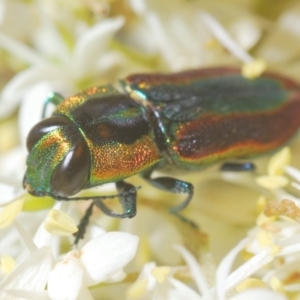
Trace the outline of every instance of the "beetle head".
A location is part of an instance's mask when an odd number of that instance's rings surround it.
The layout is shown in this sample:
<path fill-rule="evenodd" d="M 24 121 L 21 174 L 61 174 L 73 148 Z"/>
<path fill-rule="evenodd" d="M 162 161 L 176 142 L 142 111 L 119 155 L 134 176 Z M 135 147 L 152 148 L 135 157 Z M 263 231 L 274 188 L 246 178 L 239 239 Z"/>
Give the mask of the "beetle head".
<path fill-rule="evenodd" d="M 27 148 L 29 152 L 27 159 L 27 170 L 24 177 L 23 184 L 24 188 L 31 194 L 37 196 L 41 196 L 48 195 L 54 198 L 68 197 L 75 194 L 87 186 L 89 181 L 90 163 L 90 153 L 86 142 L 74 123 L 64 116 L 54 116 L 43 120 L 34 126 L 29 133 L 27 140 Z"/>

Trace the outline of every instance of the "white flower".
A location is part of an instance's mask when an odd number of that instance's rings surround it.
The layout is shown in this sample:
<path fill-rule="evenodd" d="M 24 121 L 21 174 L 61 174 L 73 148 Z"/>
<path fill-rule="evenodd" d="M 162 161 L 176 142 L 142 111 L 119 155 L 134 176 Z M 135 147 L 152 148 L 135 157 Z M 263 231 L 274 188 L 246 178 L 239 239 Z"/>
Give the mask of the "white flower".
<path fill-rule="evenodd" d="M 205 300 L 222 300 L 229 299 L 231 300 L 250 299 L 255 296 L 261 299 L 266 299 L 271 296 L 275 299 L 288 299 L 281 291 L 297 290 L 287 284 L 285 286 L 284 281 L 291 276 L 297 270 L 297 266 L 300 258 L 298 254 L 300 246 L 300 239 L 298 236 L 294 237 L 291 232 L 289 236 L 282 240 L 275 237 L 272 239 L 273 243 L 258 250 L 256 254 L 247 261 L 241 265 L 236 270 L 231 271 L 233 264 L 239 253 L 245 249 L 249 250 L 248 246 L 254 238 L 252 234 L 247 238 L 243 240 L 224 257 L 214 274 L 211 273 L 212 268 L 202 267 L 192 255 L 183 246 L 176 246 L 176 249 L 181 253 L 189 268 L 191 275 L 198 290 L 198 293 L 188 285 L 185 284 L 174 277 L 175 272 L 181 273 L 178 267 L 169 268 L 168 272 L 164 271 L 166 267 L 162 268 L 149 263 L 144 269 L 138 279 L 128 292 L 129 299 L 148 299 L 147 295 L 155 294 L 158 299 L 185 299 L 189 295 L 188 299 Z M 286 263 L 276 268 L 276 262 L 273 266 L 274 268 L 270 271 L 266 267 L 278 258 L 285 257 L 284 261 Z M 278 284 L 282 286 L 283 290 L 279 290 L 275 288 L 274 278 L 278 278 Z M 215 284 L 211 284 L 211 276 L 215 276 Z M 249 283 L 243 285 L 243 289 L 237 287 L 248 280 Z M 252 275 L 256 277 L 256 281 L 250 281 Z"/>
<path fill-rule="evenodd" d="M 93 299 L 88 290 L 88 286 L 95 285 L 108 279 L 125 266 L 133 257 L 137 249 L 138 239 L 137 237 L 127 233 L 117 232 L 109 232 L 101 235 L 97 238 L 91 240 L 80 250 L 73 250 L 59 260 L 50 274 L 48 282 L 48 292 L 51 299 Z"/>
<path fill-rule="evenodd" d="M 277 213 L 267 218 L 261 214 L 256 223 L 255 200 L 262 189 L 255 184 L 253 174 L 218 174 L 218 179 L 211 179 L 208 171 L 186 176 L 200 192 L 196 192 L 192 203 L 183 213 L 198 223 L 209 236 L 211 252 L 204 253 L 208 244 L 204 234 L 199 230 L 189 231 L 178 221 L 178 228 L 170 221 L 173 217 L 167 214 L 167 204 L 172 205 L 173 197 L 162 196 L 159 191 L 149 188 L 146 184 L 139 194 L 138 214 L 134 220 L 116 220 L 94 213 L 83 244 L 90 239 L 80 250 L 73 250 L 56 260 L 61 254 L 67 238 L 55 236 L 45 230 L 44 223 L 46 212 L 21 212 L 10 227 L 1 232 L 1 250 L 15 259 L 17 267 L 7 259 L 6 269 L 14 269 L 8 274 L 1 274 L 0 296 L 6 299 L 21 297 L 29 299 L 93 299 L 88 287 L 107 280 L 115 280 L 116 274 L 133 256 L 136 250 L 137 238 L 116 233 L 105 233 L 94 239 L 93 225 L 100 223 L 111 229 L 122 228 L 129 232 L 136 232 L 141 238 L 142 249 L 133 263 L 137 269 L 144 267 L 138 279 L 128 290 L 128 299 L 202 299 L 210 300 L 271 299 L 282 300 L 290 296 L 299 297 L 300 284 L 296 281 L 300 259 L 299 199 L 285 188 L 282 180 L 278 183 L 277 165 L 268 169 L 268 175 L 274 179 L 268 186 L 276 186 L 273 191 L 263 190 L 269 196 L 279 201 L 285 198 L 290 200 L 289 204 L 280 202 L 274 206 Z M 138 71 L 175 71 L 209 65 L 237 64 L 237 59 L 244 61 L 253 61 L 252 57 L 244 51 L 251 48 L 251 56 L 264 58 L 285 71 L 298 75 L 299 64 L 295 58 L 299 50 L 298 24 L 297 19 L 299 8 L 295 5 L 278 17 L 278 22 L 263 20 L 258 7 L 251 11 L 251 6 L 240 4 L 236 6 L 228 1 L 184 1 L 130 0 L 123 18 L 122 7 L 118 2 L 100 1 L 108 8 L 111 2 L 112 9 L 108 18 L 102 18 L 108 13 L 95 16 L 95 11 L 86 11 L 94 17 L 87 21 L 75 14 L 83 6 L 83 1 L 34 1 L 0 0 L 0 46 L 8 60 L 18 70 L 24 67 L 20 60 L 31 67 L 17 74 L 5 87 L 0 96 L 0 117 L 7 117 L 20 103 L 19 122 L 21 141 L 23 148 L 19 147 L 0 157 L 0 202 L 5 205 L 23 193 L 20 189 L 25 167 L 25 139 L 31 126 L 40 120 L 42 107 L 48 92 L 57 91 L 66 96 L 88 85 L 111 84 L 139 67 Z M 199 246 L 201 257 L 199 261 L 181 247 L 177 248 L 189 267 L 177 267 L 182 261 L 181 256 L 170 247 L 173 243 Z M 78 205 L 56 202 L 55 208 L 79 216 Z M 260 59 L 257 64 L 246 65 L 246 74 L 260 73 L 265 65 Z M 233 272 L 233 263 L 239 254 L 246 254 L 246 260 L 238 263 Z M 84 2 L 90 8 L 95 7 L 101 2 L 90 0 Z M 66 224 L 69 229 L 67 236 L 76 229 L 72 221 Z M 137 274 L 132 272 L 123 283 L 127 283 Z M 295 170 L 287 167 L 287 173 L 299 176 Z M 12 10 L 15 3 L 24 10 Z M 238 243 L 251 226 L 248 236 Z M 224 180 L 233 182 L 230 190 Z M 241 192 L 236 191 L 242 186 L 248 187 Z M 61 233 L 59 225 L 53 232 Z M 117 33 L 119 43 L 113 43 Z M 198 186 L 199 177 L 205 183 Z M 114 293 L 114 287 L 104 287 Z M 15 235 L 17 229 L 23 240 Z M 299 188 L 299 183 L 291 183 L 294 187 Z M 216 266 L 213 257 L 221 262 Z M 18 17 L 19 11 L 23 12 L 23 18 Z M 11 19 L 12 11 L 18 16 Z M 42 198 L 41 204 L 49 200 Z M 9 20 L 15 20 L 11 27 Z M 225 189 L 232 192 L 223 193 Z"/>
<path fill-rule="evenodd" d="M 205 65 L 212 63 L 223 54 L 218 51 L 210 51 L 209 43 L 215 38 L 236 57 L 246 62 L 254 60 L 238 43 L 248 49 L 257 43 L 261 35 L 261 29 L 257 22 L 253 22 L 250 18 L 243 16 L 243 19 L 237 20 L 234 24 L 233 32 L 238 41 L 237 43 L 223 27 L 208 13 L 203 11 L 203 6 L 198 3 L 190 3 L 187 6 L 185 2 L 179 0 L 162 3 L 158 1 L 130 0 L 131 7 L 141 19 L 139 25 L 152 36 L 151 40 L 145 35 L 138 36 L 137 43 L 147 51 L 158 52 L 163 58 L 167 64 L 169 69 L 175 71 Z M 240 24 L 247 28 L 249 34 L 245 36 L 244 32 L 237 30 L 237 25 L 240 29 Z"/>
<path fill-rule="evenodd" d="M 0 299 L 6 300 L 9 299 L 16 300 L 20 298 L 25 296 L 25 299 L 47 299 L 46 294 L 44 290 L 47 283 L 48 277 L 51 269 L 52 259 L 51 251 L 47 247 L 43 247 L 31 253 L 27 258 L 17 265 L 13 271 L 12 271 L 1 280 L 0 285 Z"/>
<path fill-rule="evenodd" d="M 206 50 L 205 44 L 210 37 L 209 33 L 204 26 L 198 14 L 200 10 L 193 5 L 187 5 L 183 2 L 179 0 L 169 2 L 149 1 L 131 0 L 129 2 L 135 12 L 140 18 L 138 24 L 146 34 L 136 36 L 136 43 L 145 51 L 152 53 L 158 53 L 163 59 L 169 70 L 176 71 L 186 68 L 195 68 L 196 66 L 203 65 L 205 61 L 209 60 L 209 56 Z"/>
<path fill-rule="evenodd" d="M 24 191 L 16 187 L 12 186 L 8 184 L 2 183 L 0 181 L 0 204 L 1 206 L 6 204 L 10 202 L 15 199 L 19 198 L 23 193 L 24 195 Z"/>
<path fill-rule="evenodd" d="M 82 31 L 78 37 L 74 36 L 75 44 L 73 48 L 69 50 L 66 39 L 64 39 L 58 30 L 54 21 L 41 9 L 38 14 L 40 16 L 42 24 L 35 30 L 34 34 L 39 42 L 36 49 L 31 48 L 0 31 L 0 47 L 6 49 L 11 55 L 18 56 L 27 63 L 31 64 L 30 68 L 25 70 L 14 77 L 6 86 L 1 93 L 0 104 L 0 117 L 7 115 L 14 109 L 21 99 L 23 99 L 30 90 L 43 84 L 47 83 L 49 91 L 68 92 L 74 92 L 76 85 L 81 81 L 99 77 L 120 62 L 120 57 L 118 57 L 114 51 L 107 51 L 109 42 L 117 31 L 121 28 L 125 20 L 121 17 L 117 17 L 113 19 L 106 19 Z M 43 97 L 42 93 L 39 97 Z"/>
<path fill-rule="evenodd" d="M 0 3 L 0 26 L 2 22 L 3 22 L 5 14 L 5 4 L 4 0 L 1 0 Z"/>
<path fill-rule="evenodd" d="M 43 247 L 34 251 L 23 261 L 14 268 L 9 274 L 4 277 L 0 283 L 0 299 L 17 299 L 22 296 L 26 299 L 50 299 L 54 300 L 67 299 L 93 299 L 88 289 L 89 286 L 95 285 L 110 278 L 124 267 L 132 259 L 136 252 L 138 243 L 138 238 L 128 233 L 116 232 L 109 232 L 91 240 L 83 246 L 81 250 L 73 250 L 57 260 L 52 270 L 53 258 L 49 247 Z M 44 290 L 47 283 L 47 292 Z"/>

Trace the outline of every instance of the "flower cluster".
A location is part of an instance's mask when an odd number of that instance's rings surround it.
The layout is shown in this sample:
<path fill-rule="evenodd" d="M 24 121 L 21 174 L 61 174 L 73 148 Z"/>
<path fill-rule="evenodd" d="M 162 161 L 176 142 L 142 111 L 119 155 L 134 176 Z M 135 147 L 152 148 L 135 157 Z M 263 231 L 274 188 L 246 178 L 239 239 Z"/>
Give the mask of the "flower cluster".
<path fill-rule="evenodd" d="M 79 0 L 71 1 L 49 0 L 0 0 L 0 236 L 0 299 L 186 299 L 226 300 L 269 299 L 279 300 L 300 298 L 299 271 L 297 267 L 300 261 L 300 173 L 298 167 L 299 139 L 295 138 L 291 143 L 273 156 L 255 159 L 257 173 L 247 174 L 222 173 L 214 168 L 197 173 L 183 175 L 184 180 L 193 183 L 195 187 L 194 199 L 184 212 L 185 217 L 197 223 L 199 229 L 168 214 L 168 208 L 175 201 L 166 194 L 145 184 L 138 194 L 138 215 L 131 220 L 110 218 L 95 209 L 85 236 L 78 246 L 72 246 L 77 228 L 76 224 L 90 203 L 55 202 L 51 197 L 32 197 L 22 189 L 22 181 L 26 166 L 26 138 L 31 127 L 41 119 L 43 107 L 48 94 L 54 91 L 66 96 L 90 86 L 111 84 L 119 88 L 118 80 L 134 72 L 171 72 L 207 66 L 230 65 L 240 66 L 242 74 L 248 78 L 255 78 L 268 68 L 300 80 L 298 54 L 300 50 L 300 6 L 295 3 L 274 3 L 266 11 L 267 1 L 235 3 L 227 0 L 197 1 L 176 0 L 170 1 L 142 0 Z M 114 186 L 109 184 L 96 189 L 95 193 L 114 194 Z M 141 184 L 135 177 L 130 182 Z M 52 107 L 45 114 L 50 116 Z"/>

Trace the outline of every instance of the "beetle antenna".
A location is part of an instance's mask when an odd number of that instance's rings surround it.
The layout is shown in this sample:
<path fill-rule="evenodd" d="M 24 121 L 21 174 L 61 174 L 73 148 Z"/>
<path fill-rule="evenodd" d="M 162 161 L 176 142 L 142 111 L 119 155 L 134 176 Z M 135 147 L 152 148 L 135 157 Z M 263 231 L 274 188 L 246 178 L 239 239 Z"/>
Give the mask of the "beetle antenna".
<path fill-rule="evenodd" d="M 141 188 L 141 186 L 136 186 L 130 189 L 130 190 L 113 195 L 94 196 L 76 197 L 63 197 L 51 194 L 48 195 L 52 197 L 56 200 L 61 201 L 72 201 L 87 200 L 91 200 L 98 201 L 110 199 L 119 198 L 123 197 L 127 195 L 137 193 L 135 192 Z"/>

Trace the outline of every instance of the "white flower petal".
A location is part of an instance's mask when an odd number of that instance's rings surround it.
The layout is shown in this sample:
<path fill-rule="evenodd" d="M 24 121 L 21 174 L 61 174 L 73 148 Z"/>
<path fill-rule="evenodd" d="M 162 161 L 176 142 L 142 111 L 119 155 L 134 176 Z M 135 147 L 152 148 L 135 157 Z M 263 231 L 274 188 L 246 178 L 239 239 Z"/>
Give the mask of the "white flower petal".
<path fill-rule="evenodd" d="M 32 237 L 28 230 L 27 230 L 16 220 L 14 220 L 13 224 L 15 228 L 18 232 L 23 241 L 27 248 L 30 252 L 34 252 L 38 249 L 36 245 L 34 243 L 32 239 Z"/>
<path fill-rule="evenodd" d="M 25 147 L 26 143 L 27 136 L 32 127 L 42 119 L 42 113 L 45 102 L 49 94 L 53 91 L 53 87 L 49 84 L 45 82 L 41 82 L 37 84 L 32 86 L 31 86 L 29 90 L 23 94 L 22 101 L 19 112 L 19 128 L 21 140 L 23 147 Z"/>
<path fill-rule="evenodd" d="M 141 206 L 137 215 L 137 216 L 128 222 L 122 222 L 120 230 L 133 233 L 141 237 L 140 246 L 143 251 L 139 251 L 140 258 L 138 260 L 142 261 L 149 257 L 150 253 L 159 261 L 163 261 L 167 265 L 179 265 L 182 261 L 181 255 L 176 251 L 174 251 L 173 245 L 183 243 L 180 235 L 174 226 L 165 218 L 164 214 L 158 214 L 154 209 L 153 211 Z"/>
<path fill-rule="evenodd" d="M 228 276 L 226 284 L 226 290 L 229 290 L 241 282 L 272 261 L 274 257 L 273 250 L 274 252 L 274 248 L 270 247 L 266 247 L 260 252 L 246 262 Z M 236 251 L 235 247 L 231 252 Z M 219 269 L 221 269 L 221 265 L 220 263 Z M 227 259 L 226 257 L 223 261 Z M 222 288 L 221 286 L 220 284 L 220 288 Z M 240 251 L 242 250 L 241 248 Z"/>
<path fill-rule="evenodd" d="M 84 288 L 83 283 L 83 273 L 82 266 L 79 259 L 79 254 L 77 250 L 68 253 L 62 260 L 57 263 L 54 268 L 51 272 L 49 276 L 48 283 L 48 293 L 50 298 L 54 300 L 65 300 L 78 299 L 78 294 L 80 293 L 80 289 Z"/>
<path fill-rule="evenodd" d="M 213 16 L 206 12 L 202 12 L 201 15 L 203 21 L 215 37 L 231 54 L 235 56 L 239 59 L 244 62 L 250 62 L 254 59 L 242 48 L 238 44 L 230 35 L 226 30 Z"/>
<path fill-rule="evenodd" d="M 47 10 L 47 7 L 43 7 L 45 8 L 40 10 L 41 15 L 40 16 L 41 23 L 37 30 L 35 34 L 35 45 L 39 51 L 43 53 L 45 57 L 50 57 L 55 60 L 59 60 L 61 62 L 70 62 L 70 55 L 69 50 L 65 42 L 61 33 L 59 33 L 57 26 L 53 21 L 52 17 Z"/>
<path fill-rule="evenodd" d="M 151 274 L 152 270 L 157 266 L 154 262 L 147 262 L 143 267 L 136 281 L 132 284 L 130 286 L 127 290 L 127 294 L 128 298 L 136 298 L 140 297 L 150 291 L 154 291 L 155 285 L 156 287 L 157 282 L 153 276 Z"/>
<path fill-rule="evenodd" d="M 32 300 L 49 300 L 48 294 L 46 290 L 40 291 L 29 291 L 16 289 L 12 289 L 7 291 L 7 295 L 10 295 L 15 298 L 10 298 L 10 300 L 18 300 L 20 299 L 25 300 L 23 299 Z"/>
<path fill-rule="evenodd" d="M 22 185 L 21 185 L 24 174 L 26 169 L 25 164 L 25 154 L 24 149 L 18 146 L 5 154 L 0 156 L 0 176 L 2 180 L 18 188 L 22 189 Z"/>
<path fill-rule="evenodd" d="M 76 67 L 76 73 L 82 77 L 83 74 L 88 74 L 92 72 L 95 68 L 95 64 L 101 55 L 107 47 L 109 41 L 118 30 L 123 26 L 124 22 L 124 17 L 118 17 L 113 19 L 108 19 L 101 22 L 90 28 L 78 41 L 75 47 L 74 51 L 74 55 L 73 60 L 77 63 L 73 66 Z"/>
<path fill-rule="evenodd" d="M 32 253 L 23 261 L 10 273 L 1 281 L 0 286 L 0 291 L 12 289 L 17 289 L 31 291 L 39 291 L 44 290 L 48 277 L 51 268 L 52 258 L 51 252 L 48 248 L 44 247 L 37 250 Z M 0 299 L 7 299 L 2 293 Z"/>
<path fill-rule="evenodd" d="M 249 289 L 231 298 L 228 299 L 233 300 L 244 300 L 263 299 L 282 300 L 287 300 L 288 298 L 282 294 L 278 293 L 277 293 L 274 291 L 266 289 Z"/>
<path fill-rule="evenodd" d="M 63 75 L 62 71 L 54 67 L 41 65 L 33 68 L 29 68 L 19 73 L 6 85 L 2 91 L 0 101 L 0 119 L 12 113 L 26 93 L 31 87 L 35 85 L 42 80 L 51 80 L 56 81 L 60 79 Z"/>
<path fill-rule="evenodd" d="M 129 0 L 129 2 L 133 10 L 134 11 L 138 14 L 142 14 L 147 12 L 147 8 L 145 2 L 147 1 L 133 0 Z"/>
<path fill-rule="evenodd" d="M 180 281 L 173 278 L 169 278 L 170 283 L 176 288 L 176 292 L 183 298 L 181 299 L 198 300 L 204 299 L 203 298 L 187 285 L 186 285 Z"/>
<path fill-rule="evenodd" d="M 23 193 L 24 195 L 24 191 L 20 189 L 15 187 L 8 184 L 2 183 L 0 181 L 0 204 L 1 206 L 10 202 L 15 199 L 19 198 Z"/>
<path fill-rule="evenodd" d="M 80 299 L 89 300 L 95 300 L 95 299 L 92 295 L 90 291 L 86 287 L 82 287 L 79 291 L 78 297 L 75 299 L 74 300 Z M 73 300 L 69 298 L 68 298 L 68 300 Z M 57 299 L 52 299 L 55 300 Z M 58 300 L 60 300 L 59 298 Z"/>
<path fill-rule="evenodd" d="M 136 252 L 138 243 L 138 237 L 125 232 L 110 232 L 101 235 L 97 238 L 90 241 L 82 248 L 81 261 L 84 267 L 85 273 L 84 277 L 88 286 L 96 284 L 105 280 L 122 268 L 133 258 Z"/>
<path fill-rule="evenodd" d="M 32 2 L 31 4 L 27 2 L 21 1 L 17 1 L 1 0 L 2 5 L 4 5 L 4 9 L 3 21 L 1 25 L 1 32 L 3 32 L 17 40 L 22 42 L 25 41 L 26 45 L 30 41 L 32 32 L 37 26 L 37 13 L 35 9 L 32 9 Z M 19 58 L 26 56 L 26 54 L 20 52 L 20 50 L 12 49 L 14 51 L 7 51 L 11 54 L 12 53 L 18 52 L 22 55 Z"/>
<path fill-rule="evenodd" d="M 197 261 L 192 255 L 192 254 L 183 247 L 179 245 L 175 245 L 174 247 L 183 257 L 189 267 L 196 285 L 200 293 L 203 294 L 207 293 L 209 290 L 209 286 L 207 281 Z"/>
<path fill-rule="evenodd" d="M 132 34 L 137 40 L 133 43 L 139 45 L 139 49 L 145 49 L 144 52 L 153 54 L 158 53 L 171 71 L 176 71 L 189 68 L 194 68 L 204 63 L 208 63 L 208 59 L 212 54 L 207 52 L 206 42 L 211 37 L 208 31 L 203 25 L 203 21 L 199 18 L 198 10 L 193 4 L 187 5 L 182 1 L 142 1 L 129 1 L 133 9 L 140 15 L 139 23 L 136 27 L 136 35 Z"/>
<path fill-rule="evenodd" d="M 238 243 L 238 245 L 233 248 L 224 258 L 219 265 L 216 274 L 216 292 L 219 300 L 225 299 L 226 283 L 226 279 L 232 267 L 233 263 L 237 256 L 240 251 L 246 246 L 249 241 L 248 237 Z"/>
<path fill-rule="evenodd" d="M 127 274 L 123 271 L 123 269 L 120 270 L 115 273 L 116 274 L 111 275 L 107 281 L 105 282 L 117 282 L 121 281 L 125 278 Z"/>
<path fill-rule="evenodd" d="M 9 53 L 14 55 L 22 59 L 26 62 L 30 64 L 42 64 L 44 61 L 43 57 L 39 54 L 36 50 L 29 47 L 18 40 L 10 36 L 5 34 L 2 32 L 0 32 L 0 47 L 6 49 Z"/>
<path fill-rule="evenodd" d="M 299 31 L 300 25 L 300 15 L 299 11 L 294 11 L 290 10 L 285 12 L 280 16 L 280 17 L 278 21 L 279 25 L 286 30 L 291 32 L 297 36 L 299 37 L 300 35 Z"/>
<path fill-rule="evenodd" d="M 289 175 L 295 179 L 299 182 L 300 182 L 300 170 L 297 169 L 291 166 L 286 166 L 285 168 L 285 172 Z"/>
<path fill-rule="evenodd" d="M 156 12 L 151 11 L 150 13 L 145 14 L 146 21 L 151 30 L 150 34 L 152 35 L 155 40 L 155 44 L 160 52 L 164 59 L 172 70 L 178 70 L 183 64 L 179 58 L 182 56 L 178 55 L 183 52 L 181 48 L 178 44 L 181 44 L 175 39 L 171 40 L 170 33 L 171 30 L 167 30 L 166 26 L 164 26 L 164 20 L 162 20 Z"/>
<path fill-rule="evenodd" d="M 262 31 L 260 27 L 259 29 L 258 23 L 253 20 L 249 19 L 245 19 L 243 16 L 243 18 L 234 22 L 230 29 L 230 31 L 232 34 L 234 38 L 242 47 L 244 49 L 248 50 L 252 48 L 257 43 L 260 38 L 262 34 Z"/>
<path fill-rule="evenodd" d="M 292 244 L 287 246 L 286 246 L 282 249 L 278 255 L 279 256 L 287 256 L 292 254 L 296 254 L 299 253 L 300 249 L 299 234 L 294 240 L 294 237 L 289 238 L 285 241 L 283 242 L 288 242 L 288 241 Z"/>
<path fill-rule="evenodd" d="M 5 1 L 0 1 L 0 24 L 3 22 L 5 14 L 5 3 L 6 5 Z"/>

